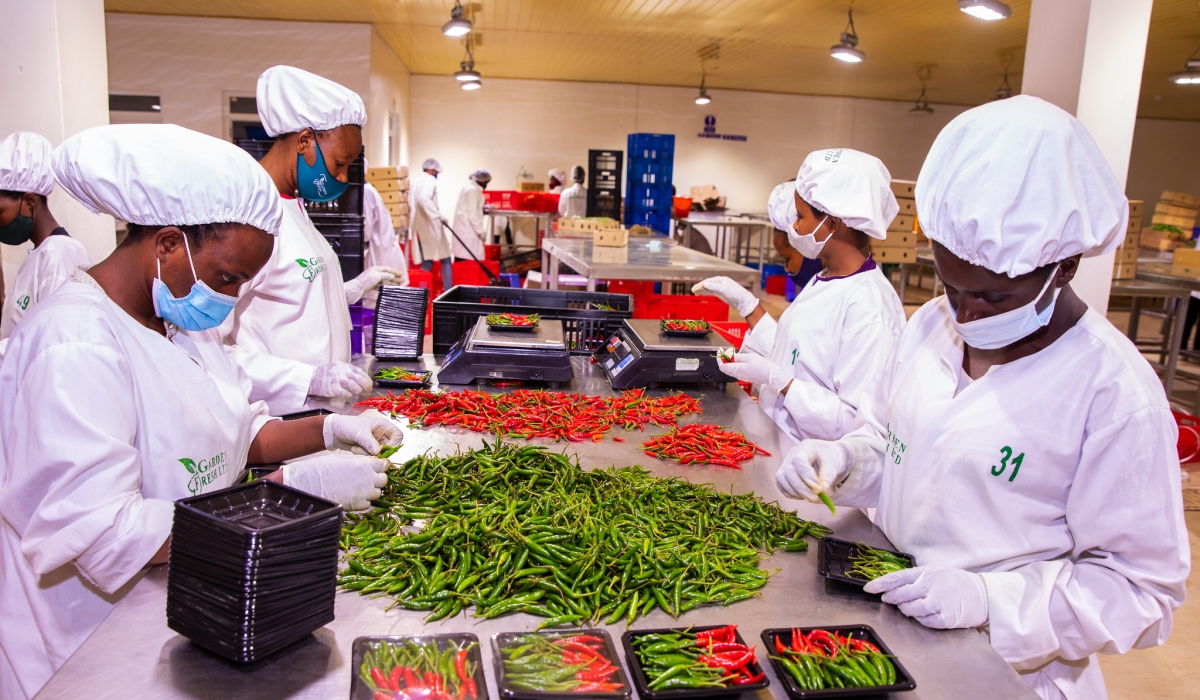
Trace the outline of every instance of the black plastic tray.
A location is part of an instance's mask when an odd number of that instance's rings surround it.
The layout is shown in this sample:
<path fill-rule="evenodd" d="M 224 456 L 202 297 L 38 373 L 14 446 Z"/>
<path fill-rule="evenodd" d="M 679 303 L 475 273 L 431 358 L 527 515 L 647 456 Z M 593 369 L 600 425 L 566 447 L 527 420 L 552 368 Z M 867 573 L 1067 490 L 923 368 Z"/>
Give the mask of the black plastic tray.
<path fill-rule="evenodd" d="M 421 374 L 421 380 L 393 380 L 376 378 L 376 376 L 372 375 L 372 380 L 375 385 L 386 387 L 405 388 L 420 388 L 428 385 L 430 381 L 431 375 L 431 371 L 426 371 Z"/>
<path fill-rule="evenodd" d="M 727 625 L 710 625 L 687 628 L 664 628 L 644 630 L 628 630 L 622 634 L 622 643 L 626 656 L 626 660 L 639 697 L 645 700 L 653 700 L 678 698 L 682 699 L 693 698 L 731 696 L 763 689 L 770 685 L 769 679 L 765 677 L 758 683 L 721 688 L 683 689 L 652 691 L 648 689 L 649 681 L 631 645 L 631 638 L 648 634 L 656 634 L 684 631 L 698 632 L 725 627 Z M 756 657 L 750 666 L 757 676 L 763 670 Z M 735 634 L 737 642 L 746 644 L 738 630 Z"/>
<path fill-rule="evenodd" d="M 800 627 L 801 633 L 807 633 L 815 629 L 823 629 L 830 632 L 835 632 L 872 643 L 891 659 L 896 669 L 897 682 L 889 685 L 860 688 L 839 688 L 808 690 L 800 688 L 791 675 L 781 664 L 772 658 L 770 662 L 789 697 L 799 700 L 814 698 L 843 698 L 876 696 L 894 692 L 908 691 L 916 688 L 916 682 L 872 628 L 866 625 L 852 625 Z M 774 638 L 782 635 L 788 644 L 791 639 L 791 628 L 774 628 L 764 630 L 760 636 L 770 655 L 774 655 Z"/>
<path fill-rule="evenodd" d="M 660 321 L 660 331 L 667 336 L 678 337 L 691 337 L 693 338 L 706 336 L 712 333 L 712 329 L 711 324 L 707 330 L 673 330 L 664 328 Z"/>
<path fill-rule="evenodd" d="M 540 321 L 527 326 L 499 324 L 486 323 L 489 329 L 500 331 L 515 332 L 531 332 L 537 328 L 540 322 Z"/>
<path fill-rule="evenodd" d="M 464 644 L 474 642 L 475 646 L 468 652 L 468 661 L 476 666 L 473 676 L 477 686 L 479 700 L 485 700 L 490 697 L 487 686 L 478 637 L 469 633 L 449 634 L 394 636 L 368 636 L 356 638 L 353 643 L 351 672 L 352 680 L 350 700 L 374 700 L 374 695 L 369 686 L 364 681 L 360 673 L 360 668 L 369 645 L 375 642 L 386 641 L 397 643 L 410 641 L 418 643 L 436 642 L 440 650 L 444 651 L 444 643 L 457 642 L 460 647 Z"/>
<path fill-rule="evenodd" d="M 868 580 L 849 574 L 853 566 L 849 559 L 857 554 L 857 543 L 830 537 L 824 537 L 821 541 L 818 551 L 818 573 L 831 580 L 861 588 L 867 584 Z M 910 566 L 915 566 L 915 559 L 912 555 L 876 547 L 882 551 L 886 551 L 906 559 Z"/>
<path fill-rule="evenodd" d="M 371 352 L 380 360 L 402 360 L 419 358 L 422 352 L 430 297 L 429 289 L 392 285 L 385 285 L 380 288 L 374 316 Z"/>
<path fill-rule="evenodd" d="M 608 632 L 600 627 L 588 630 L 579 630 L 548 632 L 524 632 L 500 633 L 492 637 L 494 673 L 501 697 L 516 700 L 543 700 L 566 699 L 575 697 L 596 698 L 628 698 L 631 694 L 631 686 L 622 667 L 614 644 Z M 532 691 L 513 688 L 507 685 L 506 676 L 501 648 L 514 638 L 529 636 L 530 635 L 542 636 L 552 639 L 582 635 L 591 635 L 603 639 L 608 658 L 618 669 L 608 682 L 619 682 L 624 686 L 624 690 L 615 692 L 558 693 Z"/>
<path fill-rule="evenodd" d="M 330 516 L 329 511 L 336 508 L 340 519 L 341 506 L 282 484 L 263 480 L 243 484 L 194 497 L 177 501 L 175 507 L 177 512 L 181 511 L 214 525 L 249 533 L 266 534 L 304 525 L 308 521 Z"/>

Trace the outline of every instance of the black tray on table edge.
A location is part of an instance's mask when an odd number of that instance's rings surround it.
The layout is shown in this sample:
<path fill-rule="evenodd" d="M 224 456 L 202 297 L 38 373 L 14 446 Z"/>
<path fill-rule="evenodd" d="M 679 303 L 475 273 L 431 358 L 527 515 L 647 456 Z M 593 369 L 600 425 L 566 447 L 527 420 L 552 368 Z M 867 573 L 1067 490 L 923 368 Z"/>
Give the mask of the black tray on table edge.
<path fill-rule="evenodd" d="M 186 520 L 198 519 L 206 525 L 231 530 L 240 534 L 260 537 L 285 531 L 290 527 L 303 526 L 315 520 L 333 517 L 341 518 L 341 506 L 290 487 L 270 481 L 261 480 L 237 485 L 228 488 L 176 501 L 175 510 L 184 514 Z"/>
<path fill-rule="evenodd" d="M 377 378 L 374 374 L 371 378 L 374 384 L 380 386 L 398 388 L 421 388 L 426 386 L 430 383 L 432 372 L 427 370 L 421 373 L 421 379 L 417 380 L 394 380 Z"/>
<path fill-rule="evenodd" d="M 633 637 L 648 634 L 661 634 L 685 631 L 698 632 L 726 627 L 728 625 L 708 625 L 702 626 L 630 630 L 625 631 L 621 638 L 631 676 L 638 693 L 638 697 L 644 700 L 668 700 L 676 698 L 684 699 L 693 698 L 731 696 L 767 688 L 770 684 L 769 679 L 765 677 L 758 683 L 720 688 L 680 689 L 654 691 L 648 690 L 648 680 L 630 642 Z M 752 661 L 751 669 L 757 671 L 756 675 L 764 671 L 756 656 Z M 735 630 L 735 638 L 738 643 L 746 644 L 740 632 Z"/>
<path fill-rule="evenodd" d="M 540 322 L 540 320 L 529 325 L 494 324 L 485 322 L 489 329 L 503 331 L 530 332 L 537 328 Z"/>
<path fill-rule="evenodd" d="M 660 326 L 660 332 L 665 335 L 672 337 L 678 337 L 697 338 L 704 337 L 712 333 L 711 325 L 708 330 L 669 330 Z"/>
<path fill-rule="evenodd" d="M 352 646 L 352 664 L 350 669 L 352 681 L 349 696 L 351 700 L 374 700 L 374 696 L 368 685 L 364 682 L 359 671 L 368 645 L 373 642 L 386 641 L 396 643 L 408 641 L 426 642 L 433 641 L 439 643 L 439 650 L 444 651 L 440 646 L 441 641 L 458 642 L 460 647 L 465 643 L 476 643 L 468 652 L 468 661 L 475 664 L 475 671 L 473 675 L 478 691 L 478 700 L 486 700 L 490 697 L 483 665 L 481 650 L 478 637 L 471 633 L 446 633 L 443 634 L 361 636 L 355 639 Z"/>
<path fill-rule="evenodd" d="M 778 662 L 771 658 L 770 663 L 789 697 L 795 700 L 807 700 L 813 698 L 841 698 L 877 696 L 895 692 L 908 691 L 916 688 L 916 682 L 878 635 L 873 628 L 867 625 L 837 625 L 829 626 L 815 625 L 799 627 L 802 633 L 810 632 L 815 629 L 822 629 L 832 633 L 836 632 L 872 643 L 890 658 L 895 667 L 897 679 L 896 683 L 884 686 L 874 686 L 862 688 L 838 688 L 809 690 L 801 689 L 786 669 Z M 775 655 L 774 638 L 782 634 L 786 634 L 790 642 L 791 628 L 771 628 L 763 630 L 761 638 L 768 651 L 768 657 Z"/>
<path fill-rule="evenodd" d="M 498 633 L 492 637 L 493 661 L 494 673 L 501 697 L 513 700 L 564 700 L 575 697 L 594 698 L 629 698 L 631 694 L 631 685 L 621 665 L 617 650 L 609 633 L 603 628 L 533 632 L 514 632 Z M 533 691 L 511 688 L 506 683 L 506 671 L 503 666 L 502 643 L 508 639 L 529 635 L 538 635 L 553 638 L 583 635 L 597 636 L 603 639 L 605 648 L 610 660 L 617 668 L 617 672 L 610 678 L 610 682 L 618 681 L 624 685 L 625 690 L 616 692 L 556 693 Z"/>
<path fill-rule="evenodd" d="M 861 588 L 867 584 L 869 580 L 846 574 L 852 566 L 848 561 L 857 550 L 857 542 L 828 537 L 823 537 L 820 542 L 818 550 L 818 573 L 828 579 L 841 583 Z M 912 555 L 876 547 L 874 548 L 889 552 L 907 560 L 911 567 L 916 566 L 915 559 Z"/>

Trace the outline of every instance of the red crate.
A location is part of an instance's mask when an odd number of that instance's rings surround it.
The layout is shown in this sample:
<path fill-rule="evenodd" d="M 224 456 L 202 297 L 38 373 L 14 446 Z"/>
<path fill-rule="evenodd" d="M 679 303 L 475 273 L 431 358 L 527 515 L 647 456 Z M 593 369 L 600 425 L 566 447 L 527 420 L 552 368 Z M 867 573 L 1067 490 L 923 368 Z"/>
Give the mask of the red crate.
<path fill-rule="evenodd" d="M 491 284 L 491 280 L 474 260 L 468 260 L 453 263 L 452 268 L 453 281 L 455 285 L 478 286 L 487 286 Z M 499 261 L 486 260 L 481 262 L 489 269 L 498 276 L 499 272 Z"/>
<path fill-rule="evenodd" d="M 499 261 L 501 258 L 501 246 L 497 245 L 485 244 L 484 248 L 485 250 L 485 259 L 491 261 Z"/>
<path fill-rule="evenodd" d="M 785 295 L 787 290 L 787 284 L 788 278 L 784 275 L 769 275 L 766 280 L 765 290 L 767 294 Z"/>
<path fill-rule="evenodd" d="M 432 290 L 432 273 L 418 268 L 411 268 L 408 270 L 409 282 L 408 286 L 413 287 L 418 287 Z"/>
<path fill-rule="evenodd" d="M 636 296 L 634 314 L 634 319 L 682 319 L 714 321 L 728 321 L 730 308 L 726 303 L 715 297 L 707 296 L 671 295 L 650 294 Z"/>
<path fill-rule="evenodd" d="M 484 203 L 502 209 L 517 210 L 518 191 L 493 190 L 484 190 Z"/>
<path fill-rule="evenodd" d="M 608 280 L 608 293 L 623 293 L 638 296 L 649 295 L 653 294 L 654 281 Z"/>
<path fill-rule="evenodd" d="M 714 330 L 737 349 L 740 350 L 744 340 L 750 329 L 749 323 L 742 321 L 714 321 L 709 323 Z"/>
<path fill-rule="evenodd" d="M 515 199 L 515 209 L 523 211 L 555 213 L 558 211 L 559 198 L 559 194 L 540 192 L 517 192 Z"/>

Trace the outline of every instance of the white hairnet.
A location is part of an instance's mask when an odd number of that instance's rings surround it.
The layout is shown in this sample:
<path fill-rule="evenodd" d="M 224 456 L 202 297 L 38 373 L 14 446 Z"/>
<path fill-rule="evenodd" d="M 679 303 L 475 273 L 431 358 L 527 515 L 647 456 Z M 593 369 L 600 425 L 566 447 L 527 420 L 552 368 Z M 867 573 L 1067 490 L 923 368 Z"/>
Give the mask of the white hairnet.
<path fill-rule="evenodd" d="M 795 184 L 795 190 L 805 202 L 844 222 L 849 227 L 862 232 L 875 239 L 884 240 L 889 226 L 900 209 L 890 188 L 891 176 L 884 164 L 876 157 L 851 149 L 839 148 L 815 151 L 809 154 L 800 167 Z"/>
<path fill-rule="evenodd" d="M 1036 97 L 1021 95 L 968 110 L 951 121 L 939 134 L 922 167 L 915 190 L 919 221 L 925 234 L 965 261 L 1013 277 L 1078 254 L 1093 256 L 1110 251 L 1121 242 L 1127 225 L 1128 207 L 1122 188 L 1084 126 L 1069 113 Z"/>
<path fill-rule="evenodd" d="M 53 189 L 54 181 L 50 163 L 52 149 L 48 140 L 41 135 L 31 132 L 14 132 L 0 142 L 0 190 L 43 195 L 49 195 Z"/>
<path fill-rule="evenodd" d="M 793 180 L 776 185 L 768 199 L 768 212 L 770 220 L 775 228 L 786 232 L 791 229 L 798 216 L 795 204 L 794 194 L 795 190 Z"/>
<path fill-rule="evenodd" d="M 471 174 L 468 178 L 474 181 L 481 181 L 490 182 L 492 178 L 491 174 L 486 170 L 480 169 Z"/>
<path fill-rule="evenodd" d="M 574 182 L 582 183 L 586 178 L 586 172 L 583 166 L 579 165 L 574 165 L 571 172 L 571 177 Z"/>
<path fill-rule="evenodd" d="M 561 169 L 557 168 L 553 168 L 548 173 L 548 177 L 556 179 L 559 183 L 565 183 L 567 179 L 566 173 Z"/>
<path fill-rule="evenodd" d="M 422 170 L 432 170 L 436 171 L 440 173 L 442 169 L 439 162 L 435 159 L 429 158 L 423 162 L 422 166 Z"/>
<path fill-rule="evenodd" d="M 151 226 L 245 223 L 277 236 L 283 212 L 279 194 L 269 175 L 247 152 L 223 140 L 170 124 L 130 124 L 95 127 L 71 136 L 54 151 L 51 159 L 54 177 L 65 190 L 94 213 L 106 213 L 133 224 Z"/>
<path fill-rule="evenodd" d="M 306 128 L 322 131 L 349 124 L 363 126 L 367 119 L 364 103 L 358 94 L 333 81 L 297 68 L 280 65 L 268 69 L 259 77 L 256 91 L 258 113 L 263 126 L 269 135 L 274 136 L 298 132 Z"/>

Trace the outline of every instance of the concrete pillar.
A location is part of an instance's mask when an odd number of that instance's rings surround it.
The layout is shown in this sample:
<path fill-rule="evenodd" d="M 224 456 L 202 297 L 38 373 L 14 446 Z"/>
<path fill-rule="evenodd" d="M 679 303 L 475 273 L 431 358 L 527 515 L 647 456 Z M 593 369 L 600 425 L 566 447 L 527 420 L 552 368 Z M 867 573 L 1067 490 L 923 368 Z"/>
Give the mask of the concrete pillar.
<path fill-rule="evenodd" d="M 1043 98 L 1074 114 L 1087 127 L 1122 186 L 1127 179 L 1152 4 L 1152 0 L 1032 0 L 1021 92 Z M 1114 255 L 1084 259 L 1072 287 L 1093 308 L 1103 313 L 1107 310 Z"/>
<path fill-rule="evenodd" d="M 20 129 L 40 133 L 56 146 L 66 138 L 84 129 L 108 123 L 108 83 L 103 0 L 0 0 L 0 15 L 3 19 L 4 36 L 0 47 L 0 137 Z M 104 259 L 116 245 L 114 223 L 111 217 L 94 215 L 57 187 L 48 200 L 58 221 L 87 248 L 94 263 Z M 2 246 L 4 276 L 8 289 L 31 245 L 18 247 Z"/>

